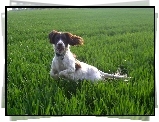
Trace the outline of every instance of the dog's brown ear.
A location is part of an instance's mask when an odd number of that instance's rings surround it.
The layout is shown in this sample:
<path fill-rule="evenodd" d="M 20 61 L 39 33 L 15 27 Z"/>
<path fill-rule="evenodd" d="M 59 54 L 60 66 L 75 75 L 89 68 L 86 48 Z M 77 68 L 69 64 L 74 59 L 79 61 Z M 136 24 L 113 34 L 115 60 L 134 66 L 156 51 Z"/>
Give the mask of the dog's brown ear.
<path fill-rule="evenodd" d="M 58 32 L 54 30 L 49 33 L 49 37 L 50 43 L 55 44 L 54 38 L 55 36 Z"/>
<path fill-rule="evenodd" d="M 68 33 L 65 33 L 68 39 L 69 46 L 70 45 L 72 46 L 77 45 L 83 45 L 84 41 L 81 37 L 77 36 L 67 32 Z"/>

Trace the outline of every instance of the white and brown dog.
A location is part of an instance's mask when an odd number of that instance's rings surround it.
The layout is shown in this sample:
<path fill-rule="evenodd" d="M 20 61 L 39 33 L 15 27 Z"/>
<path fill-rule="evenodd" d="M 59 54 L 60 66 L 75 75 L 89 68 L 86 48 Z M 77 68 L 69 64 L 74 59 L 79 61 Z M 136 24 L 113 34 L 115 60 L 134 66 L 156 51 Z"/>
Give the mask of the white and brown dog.
<path fill-rule="evenodd" d="M 51 77 L 55 78 L 61 78 L 59 77 L 65 78 L 71 80 L 89 80 L 93 81 L 104 80 L 107 78 L 118 79 L 126 79 L 128 75 L 112 74 L 105 73 L 99 70 L 95 67 L 87 64 L 76 59 L 75 55 L 72 53 L 71 52 L 69 46 L 80 45 L 84 44 L 83 43 L 83 39 L 80 37 L 67 32 L 58 32 L 54 30 L 49 34 L 50 43 L 53 44 L 55 55 L 53 58 L 52 62 L 51 69 L 50 73 Z"/>

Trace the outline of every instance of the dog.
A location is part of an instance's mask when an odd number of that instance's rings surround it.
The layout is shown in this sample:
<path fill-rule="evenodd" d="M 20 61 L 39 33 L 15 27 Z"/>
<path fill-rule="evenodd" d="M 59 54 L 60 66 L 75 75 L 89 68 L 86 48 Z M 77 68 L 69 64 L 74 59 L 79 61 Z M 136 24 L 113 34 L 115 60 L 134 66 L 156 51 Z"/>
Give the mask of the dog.
<path fill-rule="evenodd" d="M 80 36 L 77 36 L 72 34 L 68 32 L 59 32 L 55 30 L 54 30 L 49 33 L 49 40 L 53 47 L 55 55 L 54 55 L 51 66 L 50 75 L 52 77 L 55 79 L 64 78 L 70 80 L 75 80 L 73 81 L 82 80 L 99 81 L 104 80 L 109 78 L 112 79 L 127 79 L 127 75 L 120 75 L 120 73 L 116 74 L 111 74 L 105 73 L 99 70 L 95 67 L 80 61 L 76 59 L 76 57 L 70 50 L 70 46 L 83 45 L 84 41 Z"/>

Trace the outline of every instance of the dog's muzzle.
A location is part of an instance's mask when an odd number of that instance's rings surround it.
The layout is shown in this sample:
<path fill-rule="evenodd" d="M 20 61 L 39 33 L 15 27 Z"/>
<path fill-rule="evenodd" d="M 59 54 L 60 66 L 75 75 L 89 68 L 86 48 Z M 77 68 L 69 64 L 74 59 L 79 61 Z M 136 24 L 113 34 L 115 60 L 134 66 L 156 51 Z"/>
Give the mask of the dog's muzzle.
<path fill-rule="evenodd" d="M 63 44 L 59 43 L 58 45 L 57 43 L 56 50 L 58 53 L 62 53 L 64 51 L 65 47 L 64 48 Z"/>

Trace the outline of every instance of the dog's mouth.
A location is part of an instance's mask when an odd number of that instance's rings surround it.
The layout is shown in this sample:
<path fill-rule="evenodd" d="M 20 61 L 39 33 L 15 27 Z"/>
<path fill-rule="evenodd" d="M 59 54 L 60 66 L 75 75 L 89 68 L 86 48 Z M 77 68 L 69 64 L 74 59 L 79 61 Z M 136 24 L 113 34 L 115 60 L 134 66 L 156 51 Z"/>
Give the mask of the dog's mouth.
<path fill-rule="evenodd" d="M 60 53 L 63 51 L 64 51 L 64 47 L 58 47 L 57 46 L 56 51 Z"/>

